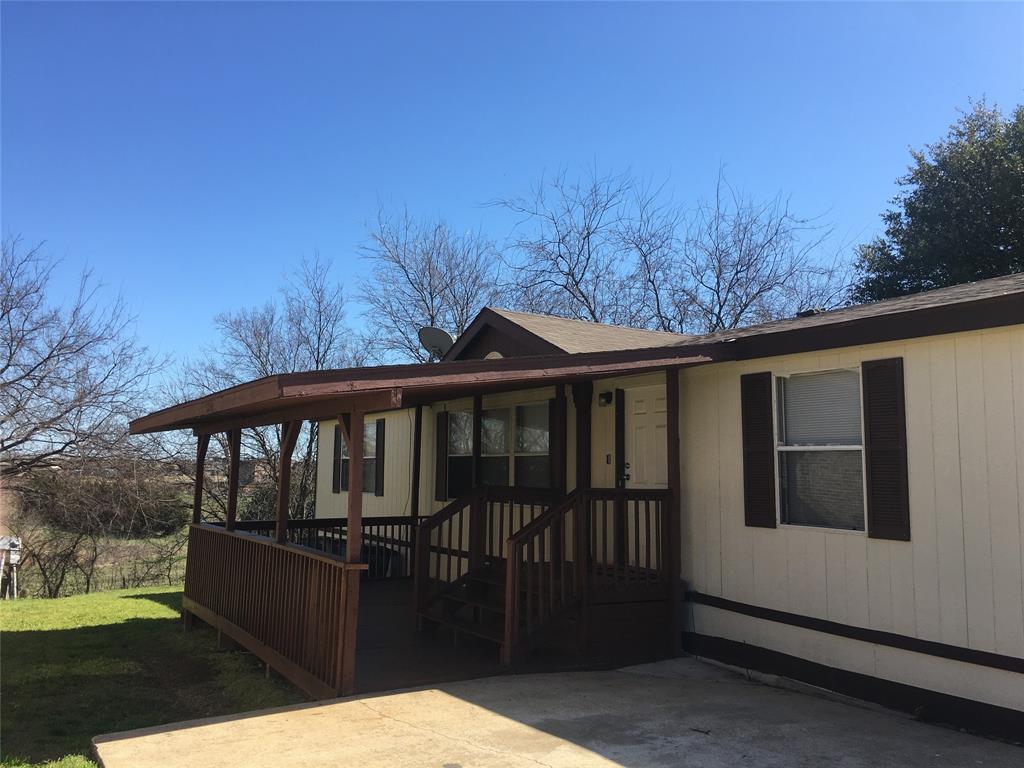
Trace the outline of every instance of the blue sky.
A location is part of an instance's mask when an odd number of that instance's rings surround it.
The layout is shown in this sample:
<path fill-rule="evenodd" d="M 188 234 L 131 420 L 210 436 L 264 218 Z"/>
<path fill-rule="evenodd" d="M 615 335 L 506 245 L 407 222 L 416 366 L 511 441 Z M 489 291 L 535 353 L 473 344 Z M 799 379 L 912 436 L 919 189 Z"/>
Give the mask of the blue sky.
<path fill-rule="evenodd" d="M 486 201 L 523 193 L 543 174 L 597 164 L 602 170 L 626 170 L 669 184 L 675 200 L 686 204 L 711 191 L 719 165 L 725 164 L 730 181 L 755 195 L 791 194 L 793 209 L 805 215 L 825 214 L 843 241 L 865 240 L 880 230 L 879 217 L 909 159 L 908 148 L 939 138 L 969 99 L 984 95 L 1007 110 L 1024 100 L 1024 4 L 489 4 L 2 3 L 2 230 L 47 245 L 63 262 L 58 288 L 68 290 L 85 264 L 125 296 L 138 317 L 138 333 L 153 349 L 180 356 L 211 340 L 213 315 L 263 301 L 275 293 L 285 272 L 318 249 L 351 290 L 367 265 L 355 253 L 380 203 L 506 238 L 511 221 Z"/>

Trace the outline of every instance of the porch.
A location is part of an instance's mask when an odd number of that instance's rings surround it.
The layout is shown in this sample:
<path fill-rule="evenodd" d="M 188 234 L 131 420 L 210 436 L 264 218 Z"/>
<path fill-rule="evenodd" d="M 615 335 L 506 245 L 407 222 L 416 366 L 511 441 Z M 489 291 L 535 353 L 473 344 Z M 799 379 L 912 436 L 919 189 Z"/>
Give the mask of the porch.
<path fill-rule="evenodd" d="M 679 368 L 709 360 L 644 350 L 637 353 L 475 361 L 277 376 L 153 414 L 132 424 L 133 432 L 190 427 L 197 434 L 196 484 L 183 605 L 186 624 L 196 617 L 214 626 L 315 698 L 491 673 L 498 669 L 606 667 L 675 655 L 680 650 L 682 589 L 679 579 Z M 238 471 L 242 428 L 280 424 L 277 513 L 274 520 L 238 521 Z M 318 486 L 317 502 L 334 515 L 310 520 L 289 519 L 291 456 L 304 421 L 320 422 L 320 457 L 326 486 Z M 203 470 L 211 435 L 225 432 L 228 451 L 227 515 L 222 523 L 203 522 Z M 519 423 L 531 433 L 522 463 L 515 447 L 496 460 L 487 423 L 505 424 L 507 445 L 520 445 Z M 406 474 L 381 477 L 382 418 L 401 414 L 408 433 L 387 431 L 391 472 L 404 465 Z M 517 487 L 521 468 L 544 483 L 544 488 Z M 483 486 L 497 465 L 508 472 L 502 485 Z M 433 427 L 456 422 L 452 414 L 461 412 L 458 434 Z M 533 404 L 520 422 L 519 393 Z M 334 463 L 324 435 L 334 432 Z M 625 434 L 632 414 L 645 414 L 640 421 Z M 464 653 L 471 645 L 484 651 L 478 659 Z M 512 407 L 510 418 L 486 409 Z M 367 447 L 376 427 L 376 450 Z M 364 499 L 375 515 L 363 516 Z M 648 393 L 638 400 L 632 385 Z"/>
<path fill-rule="evenodd" d="M 330 698 L 340 693 L 380 691 L 520 671 L 604 668 L 671 655 L 667 490 L 583 489 L 566 495 L 546 490 L 478 487 L 430 517 L 363 517 L 360 528 L 364 563 L 346 562 L 351 530 L 347 518 L 287 520 L 282 544 L 277 542 L 277 521 L 244 521 L 233 525 L 198 523 L 191 528 L 183 606 L 187 623 L 197 617 L 261 658 L 268 665 L 315 698 Z"/>

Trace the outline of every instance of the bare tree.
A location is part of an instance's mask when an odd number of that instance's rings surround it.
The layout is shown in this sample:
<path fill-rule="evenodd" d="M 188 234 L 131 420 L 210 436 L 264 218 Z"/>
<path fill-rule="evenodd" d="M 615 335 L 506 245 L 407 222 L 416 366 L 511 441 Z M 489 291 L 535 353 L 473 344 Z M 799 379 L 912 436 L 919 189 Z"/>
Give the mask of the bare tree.
<path fill-rule="evenodd" d="M 378 359 L 427 362 L 431 358 L 419 343 L 417 332 L 423 326 L 441 327 L 455 335 L 461 334 L 480 310 L 499 298 L 499 253 L 494 243 L 477 232 L 455 233 L 444 221 L 416 222 L 408 212 L 392 217 L 381 211 L 362 251 L 372 266 L 370 275 L 361 282 L 360 299 L 368 308 L 366 319 L 375 330 L 371 346 Z"/>
<path fill-rule="evenodd" d="M 366 361 L 362 345 L 357 344 L 345 320 L 346 302 L 342 285 L 331 277 L 330 265 L 317 255 L 311 260 L 305 260 L 282 288 L 279 297 L 260 306 L 223 313 L 214 318 L 220 341 L 205 350 L 201 359 L 186 364 L 179 379 L 166 390 L 165 399 L 176 403 L 256 379 L 281 373 L 339 368 L 362 364 Z M 242 454 L 256 460 L 268 482 L 262 492 L 251 494 L 249 516 L 269 515 L 278 481 L 278 461 L 281 437 L 279 425 L 243 430 Z M 311 515 L 315 485 L 317 424 L 311 421 L 302 431 L 294 455 L 300 466 L 292 473 L 291 514 L 297 518 Z M 185 476 L 195 476 L 189 447 L 179 435 L 161 436 L 162 456 L 175 462 Z M 226 484 L 214 473 L 207 473 L 206 496 L 210 514 L 221 516 L 226 508 Z M 211 448 L 210 459 L 223 459 L 227 454 L 226 435 L 217 434 Z"/>
<path fill-rule="evenodd" d="M 18 484 L 19 509 L 7 523 L 22 540 L 25 559 L 22 568 L 27 577 L 21 584 L 31 594 L 52 597 L 78 592 L 90 592 L 100 584 L 106 587 L 139 586 L 163 581 L 181 563 L 184 544 L 183 528 L 188 513 L 184 483 L 163 464 L 138 457 L 109 457 L 81 462 L 67 461 L 24 475 Z"/>
<path fill-rule="evenodd" d="M 713 200 L 700 202 L 687 222 L 675 257 L 654 262 L 652 271 L 644 260 L 639 263 L 648 289 L 648 304 L 659 308 L 657 327 L 662 330 L 703 333 L 749 325 L 789 316 L 812 307 L 832 308 L 843 301 L 847 283 L 837 258 L 823 263 L 820 254 L 832 230 L 791 213 L 788 201 L 780 196 L 761 203 L 731 187 L 720 171 Z"/>
<path fill-rule="evenodd" d="M 0 476 L 18 475 L 61 458 L 83 458 L 105 454 L 117 449 L 125 438 L 128 415 L 137 412 L 142 401 L 143 384 L 156 365 L 144 347 L 140 346 L 131 331 L 132 320 L 120 298 L 105 302 L 101 287 L 87 270 L 81 275 L 76 293 L 66 305 L 54 303 L 48 293 L 57 263 L 45 254 L 41 244 L 25 248 L 18 238 L 3 239 L 0 261 Z"/>
<path fill-rule="evenodd" d="M 847 285 L 837 259 L 823 263 L 819 255 L 832 232 L 815 221 L 796 217 L 782 197 L 759 203 L 731 187 L 720 172 L 713 200 L 701 202 L 689 213 L 666 197 L 665 186 L 655 187 L 628 175 L 603 175 L 591 170 L 579 180 L 569 180 L 564 172 L 536 188 L 529 198 L 502 200 L 500 204 L 521 217 L 515 246 L 509 253 L 509 271 L 514 281 L 507 292 L 521 308 L 587 320 L 682 333 L 702 333 L 784 317 L 807 307 L 834 306 L 841 302 Z"/>
<path fill-rule="evenodd" d="M 630 325 L 642 324 L 644 320 L 636 302 L 636 287 L 623 268 L 625 260 L 623 231 L 630 221 L 632 199 L 637 187 L 629 175 L 602 175 L 594 170 L 581 179 L 569 179 L 564 170 L 548 181 L 542 180 L 527 197 L 501 199 L 496 203 L 519 217 L 518 234 L 506 260 L 512 280 L 511 294 L 517 307 L 525 310 L 553 314 L 596 322 Z"/>

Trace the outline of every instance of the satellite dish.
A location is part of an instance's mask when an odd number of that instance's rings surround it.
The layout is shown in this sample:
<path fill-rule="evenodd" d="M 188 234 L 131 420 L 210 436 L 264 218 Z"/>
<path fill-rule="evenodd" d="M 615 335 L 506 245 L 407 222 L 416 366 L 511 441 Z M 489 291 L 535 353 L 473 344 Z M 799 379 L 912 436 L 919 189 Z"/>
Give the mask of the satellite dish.
<path fill-rule="evenodd" d="M 453 337 L 446 331 L 442 329 L 428 326 L 420 329 L 418 333 L 419 340 L 427 352 L 433 357 L 439 360 L 450 350 L 454 343 Z"/>

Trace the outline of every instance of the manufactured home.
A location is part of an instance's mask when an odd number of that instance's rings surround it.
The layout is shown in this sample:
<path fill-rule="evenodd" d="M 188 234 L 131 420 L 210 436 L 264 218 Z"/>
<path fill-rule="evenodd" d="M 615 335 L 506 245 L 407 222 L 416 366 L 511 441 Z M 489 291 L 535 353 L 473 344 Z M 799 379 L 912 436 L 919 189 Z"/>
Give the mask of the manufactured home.
<path fill-rule="evenodd" d="M 190 428 L 197 437 L 197 480 L 183 605 L 185 613 L 214 625 L 314 696 L 332 696 L 374 687 L 365 677 L 375 627 L 385 615 L 373 601 L 388 600 L 389 636 L 465 638 L 490 649 L 499 669 L 612 665 L 687 653 L 789 677 L 933 718 L 1003 733 L 1024 733 L 1024 275 L 1016 275 L 703 336 L 683 336 L 486 308 L 438 363 L 284 374 L 252 382 L 145 416 L 132 423 L 133 433 Z M 307 420 L 319 423 L 316 519 L 289 520 L 288 482 L 281 483 L 276 520 L 236 521 L 240 429 L 276 423 L 283 429 L 280 475 L 287 480 L 297 432 Z M 230 489 L 226 521 L 202 521 L 202 470 L 210 434 L 228 434 Z M 428 674 L 430 655 L 414 660 Z"/>

